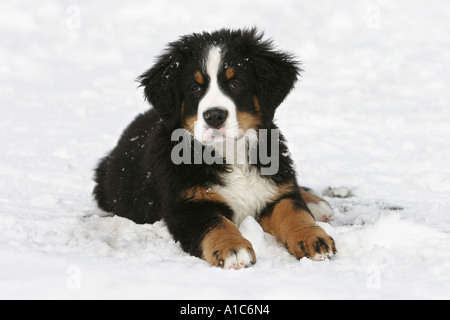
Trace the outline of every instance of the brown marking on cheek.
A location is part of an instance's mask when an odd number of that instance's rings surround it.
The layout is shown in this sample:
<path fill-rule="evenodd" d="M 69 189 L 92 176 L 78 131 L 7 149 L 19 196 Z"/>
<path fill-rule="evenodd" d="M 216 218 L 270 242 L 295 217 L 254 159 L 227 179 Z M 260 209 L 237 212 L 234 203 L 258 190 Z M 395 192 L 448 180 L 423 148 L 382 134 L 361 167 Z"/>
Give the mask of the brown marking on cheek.
<path fill-rule="evenodd" d="M 235 71 L 234 67 L 230 67 L 226 70 L 225 75 L 228 80 L 229 80 L 234 77 L 235 73 Z"/>
<path fill-rule="evenodd" d="M 200 71 L 196 71 L 194 75 L 194 78 L 197 83 L 201 85 L 205 84 L 204 83 L 204 79 Z"/>
<path fill-rule="evenodd" d="M 194 129 L 195 123 L 197 120 L 197 114 L 194 115 L 185 117 L 184 120 L 182 117 L 182 124 L 183 128 L 187 130 L 192 134 L 194 133 Z"/>
<path fill-rule="evenodd" d="M 232 222 L 224 217 L 222 217 L 220 223 L 210 230 L 203 238 L 201 243 L 202 257 L 213 266 L 218 266 L 222 267 L 226 259 L 232 254 L 236 254 L 237 250 L 244 249 L 251 255 L 253 260 L 252 263 L 256 263 L 256 257 L 251 243 L 241 235 L 236 225 Z"/>
<path fill-rule="evenodd" d="M 247 112 L 237 111 L 237 118 L 240 128 L 245 131 L 249 129 L 258 129 L 262 124 L 261 118 L 259 114 L 260 113 L 253 113 Z"/>
<path fill-rule="evenodd" d="M 272 234 L 287 247 L 288 251 L 297 258 L 308 257 L 314 259 L 320 258 L 324 256 L 330 256 L 336 253 L 336 249 L 334 241 L 323 229 L 316 224 L 312 216 L 305 210 L 297 208 L 293 203 L 291 199 L 281 199 L 275 206 L 271 214 L 264 216 L 260 219 L 260 224 L 265 231 Z"/>
<path fill-rule="evenodd" d="M 262 125 L 262 116 L 260 104 L 258 99 L 255 95 L 254 98 L 254 109 L 256 109 L 252 112 L 249 112 L 237 111 L 237 118 L 240 126 L 244 131 L 250 129 L 257 129 L 261 127 Z"/>
<path fill-rule="evenodd" d="M 203 187 L 199 186 L 195 187 L 193 187 L 186 190 L 181 193 L 180 197 L 189 201 L 210 201 L 219 202 L 225 204 L 226 204 L 226 202 L 224 198 L 219 194 L 215 192 L 210 188 Z"/>

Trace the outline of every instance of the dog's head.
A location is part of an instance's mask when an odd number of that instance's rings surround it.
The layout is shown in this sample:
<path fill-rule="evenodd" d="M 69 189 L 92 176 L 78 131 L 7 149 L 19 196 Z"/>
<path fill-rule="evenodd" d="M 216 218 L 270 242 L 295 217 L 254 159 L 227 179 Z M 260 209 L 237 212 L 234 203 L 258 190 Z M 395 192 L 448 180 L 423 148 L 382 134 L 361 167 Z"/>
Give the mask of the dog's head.
<path fill-rule="evenodd" d="M 198 140 L 205 144 L 214 139 L 222 138 L 237 139 L 243 136 L 246 130 L 266 127 L 273 118 L 276 109 L 292 89 L 300 71 L 298 64 L 290 54 L 278 51 L 273 46 L 271 41 L 262 41 L 263 34 L 254 29 L 232 30 L 224 29 L 211 33 L 193 34 L 181 37 L 178 41 L 170 43 L 164 54 L 157 61 L 154 66 L 139 77 L 147 99 L 159 114 L 168 129 L 185 128 Z"/>

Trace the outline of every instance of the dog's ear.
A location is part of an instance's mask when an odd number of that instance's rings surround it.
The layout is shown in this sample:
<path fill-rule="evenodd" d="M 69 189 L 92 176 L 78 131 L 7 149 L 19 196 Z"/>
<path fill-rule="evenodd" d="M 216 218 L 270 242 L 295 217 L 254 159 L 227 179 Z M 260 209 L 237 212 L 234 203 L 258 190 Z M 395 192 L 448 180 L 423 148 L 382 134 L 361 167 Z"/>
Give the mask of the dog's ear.
<path fill-rule="evenodd" d="M 275 50 L 271 41 L 261 41 L 263 34 L 255 34 L 256 46 L 256 51 L 254 52 L 253 61 L 256 79 L 256 89 L 264 119 L 268 122 L 272 120 L 276 109 L 288 95 L 297 80 L 298 76 L 302 70 L 299 67 L 299 62 L 295 60 L 293 56 L 287 53 Z"/>
<path fill-rule="evenodd" d="M 148 70 L 136 79 L 144 88 L 144 94 L 147 100 L 155 109 L 163 121 L 167 129 L 171 131 L 175 129 L 180 120 L 181 103 L 181 99 L 178 88 L 179 61 L 180 56 L 172 50 L 160 56 L 152 68 Z"/>

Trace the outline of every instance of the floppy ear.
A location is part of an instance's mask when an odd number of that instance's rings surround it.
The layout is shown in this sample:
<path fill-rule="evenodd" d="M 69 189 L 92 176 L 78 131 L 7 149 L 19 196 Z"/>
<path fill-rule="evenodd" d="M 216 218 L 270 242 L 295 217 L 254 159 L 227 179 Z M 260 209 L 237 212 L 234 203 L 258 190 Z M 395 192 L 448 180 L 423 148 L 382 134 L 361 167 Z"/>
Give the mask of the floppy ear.
<path fill-rule="evenodd" d="M 159 57 L 159 58 L 153 67 L 144 73 L 137 79 L 144 88 L 144 94 L 149 103 L 154 107 L 162 119 L 167 129 L 171 131 L 175 129 L 180 120 L 181 99 L 178 88 L 178 72 L 179 60 L 177 55 L 173 52 L 169 52 Z"/>
<path fill-rule="evenodd" d="M 301 70 L 298 66 L 299 62 L 295 61 L 293 57 L 289 54 L 274 50 L 271 41 L 258 42 L 258 49 L 254 57 L 254 63 L 257 89 L 257 93 L 260 103 L 263 116 L 265 120 L 272 120 L 276 109 L 286 97 L 293 87 Z M 260 40 L 263 34 L 259 35 Z"/>

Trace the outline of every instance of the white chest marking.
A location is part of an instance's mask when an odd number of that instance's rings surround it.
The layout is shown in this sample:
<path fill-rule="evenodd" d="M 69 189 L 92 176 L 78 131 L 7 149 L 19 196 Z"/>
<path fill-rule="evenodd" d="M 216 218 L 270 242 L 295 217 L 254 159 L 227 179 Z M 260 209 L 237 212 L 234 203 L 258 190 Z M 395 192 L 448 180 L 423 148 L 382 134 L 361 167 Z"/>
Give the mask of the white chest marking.
<path fill-rule="evenodd" d="M 268 202 L 275 200 L 278 196 L 279 189 L 271 180 L 264 178 L 258 173 L 256 169 L 245 164 L 241 165 L 237 164 L 232 166 L 233 171 L 224 175 L 225 186 L 214 186 L 213 191 L 221 195 L 234 212 L 233 221 L 238 227 L 242 221 L 249 215 L 257 218 L 262 209 L 266 206 Z"/>

